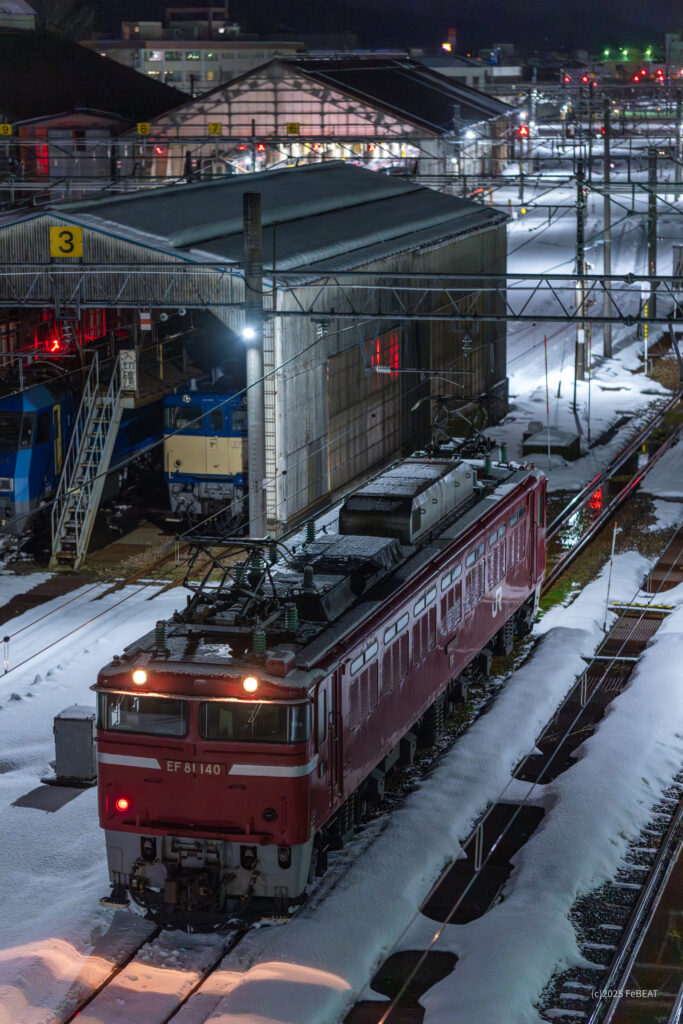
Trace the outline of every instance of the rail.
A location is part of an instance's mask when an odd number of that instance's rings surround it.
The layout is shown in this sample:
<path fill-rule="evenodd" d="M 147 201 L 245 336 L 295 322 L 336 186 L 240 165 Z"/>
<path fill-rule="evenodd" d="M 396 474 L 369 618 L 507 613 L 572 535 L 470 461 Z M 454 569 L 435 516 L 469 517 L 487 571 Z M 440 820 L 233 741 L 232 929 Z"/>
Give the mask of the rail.
<path fill-rule="evenodd" d="M 618 994 L 599 998 L 586 1024 L 610 1024 L 621 999 L 619 992 L 621 982 L 627 979 L 633 967 L 645 933 L 654 914 L 683 844 L 681 829 L 683 825 L 683 801 L 681 801 L 657 855 L 647 882 L 640 895 L 626 931 L 621 939 L 608 977 L 601 985 L 602 990 L 612 992 L 616 990 Z M 681 992 L 676 1003 L 681 1002 Z"/>

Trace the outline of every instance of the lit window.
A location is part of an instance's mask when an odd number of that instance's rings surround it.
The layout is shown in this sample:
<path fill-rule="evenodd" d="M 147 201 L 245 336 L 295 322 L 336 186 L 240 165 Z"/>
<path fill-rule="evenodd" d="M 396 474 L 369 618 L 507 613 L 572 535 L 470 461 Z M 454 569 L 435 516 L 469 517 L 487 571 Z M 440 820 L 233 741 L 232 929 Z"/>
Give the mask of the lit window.
<path fill-rule="evenodd" d="M 197 51 L 185 51 L 185 60 L 200 60 L 200 53 Z"/>
<path fill-rule="evenodd" d="M 208 70 L 206 74 L 207 81 L 213 81 L 215 77 L 215 72 L 212 70 Z"/>
<path fill-rule="evenodd" d="M 178 61 L 182 60 L 182 56 L 181 52 L 177 51 L 165 51 L 165 61 Z"/>
<path fill-rule="evenodd" d="M 164 60 L 164 55 L 163 51 L 157 50 L 152 50 L 146 52 L 146 59 L 151 62 L 158 62 Z"/>
<path fill-rule="evenodd" d="M 218 61 L 218 54 L 215 52 L 209 51 L 205 53 L 205 61 Z"/>

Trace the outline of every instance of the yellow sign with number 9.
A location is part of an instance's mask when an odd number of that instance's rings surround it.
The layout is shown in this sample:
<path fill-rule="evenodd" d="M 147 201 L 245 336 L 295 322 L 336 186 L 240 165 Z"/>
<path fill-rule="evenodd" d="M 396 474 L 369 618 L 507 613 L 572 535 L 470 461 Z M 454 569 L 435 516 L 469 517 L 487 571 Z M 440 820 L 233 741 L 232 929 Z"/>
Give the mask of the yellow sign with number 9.
<path fill-rule="evenodd" d="M 64 226 L 50 226 L 50 256 L 58 258 L 64 257 L 79 258 L 83 256 L 83 248 L 82 229 L 79 227 Z"/>
<path fill-rule="evenodd" d="M 12 125 L 9 123 L 0 123 L 0 136 L 4 136 L 6 137 L 12 135 Z"/>

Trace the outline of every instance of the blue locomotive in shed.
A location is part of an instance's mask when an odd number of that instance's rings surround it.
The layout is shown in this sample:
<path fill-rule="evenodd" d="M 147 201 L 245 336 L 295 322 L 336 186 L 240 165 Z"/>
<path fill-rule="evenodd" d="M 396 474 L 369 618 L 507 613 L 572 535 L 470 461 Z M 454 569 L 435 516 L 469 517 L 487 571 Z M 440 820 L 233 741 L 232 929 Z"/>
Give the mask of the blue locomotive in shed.
<path fill-rule="evenodd" d="M 0 397 L 0 532 L 16 535 L 27 534 L 36 524 L 36 516 L 40 509 L 54 494 L 70 440 L 80 397 L 77 391 L 59 378 L 39 382 L 19 390 L 15 378 L 5 384 L 8 393 Z M 163 415 L 161 399 L 146 406 L 123 411 L 103 496 L 105 501 L 135 485 L 141 477 L 156 469 L 160 480 L 158 449 L 154 451 L 153 444 L 161 442 L 163 434 Z"/>
<path fill-rule="evenodd" d="M 57 379 L 38 383 L 26 390 L 0 397 L 0 526 L 6 532 L 17 534 L 25 532 L 42 503 L 52 496 L 58 479 L 76 411 L 76 400 L 72 390 Z"/>
<path fill-rule="evenodd" d="M 247 472 L 247 428 L 246 397 L 231 389 L 227 379 L 223 389 L 220 380 L 190 389 L 182 389 L 164 398 L 164 470 L 172 513 L 182 524 L 193 525 L 212 517 L 213 528 L 231 532 L 242 522 L 246 514 Z"/>

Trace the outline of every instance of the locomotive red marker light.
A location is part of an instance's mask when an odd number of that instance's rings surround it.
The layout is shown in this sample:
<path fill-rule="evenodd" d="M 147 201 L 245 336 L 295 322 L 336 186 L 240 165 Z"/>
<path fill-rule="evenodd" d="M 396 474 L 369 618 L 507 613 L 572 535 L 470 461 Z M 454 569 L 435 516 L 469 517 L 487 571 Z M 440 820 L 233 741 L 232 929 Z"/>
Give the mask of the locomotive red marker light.
<path fill-rule="evenodd" d="M 116 800 L 115 804 L 116 810 L 120 812 L 124 812 L 128 810 L 130 806 L 130 801 L 125 797 L 121 797 Z"/>
<path fill-rule="evenodd" d="M 257 678 L 253 676 L 248 676 L 243 679 L 243 687 L 246 692 L 252 693 L 256 691 L 258 687 L 259 683 Z"/>
<path fill-rule="evenodd" d="M 148 676 L 146 671 L 142 668 L 138 668 L 133 671 L 132 676 L 132 680 L 134 684 L 139 685 L 143 685 L 147 682 Z"/>

